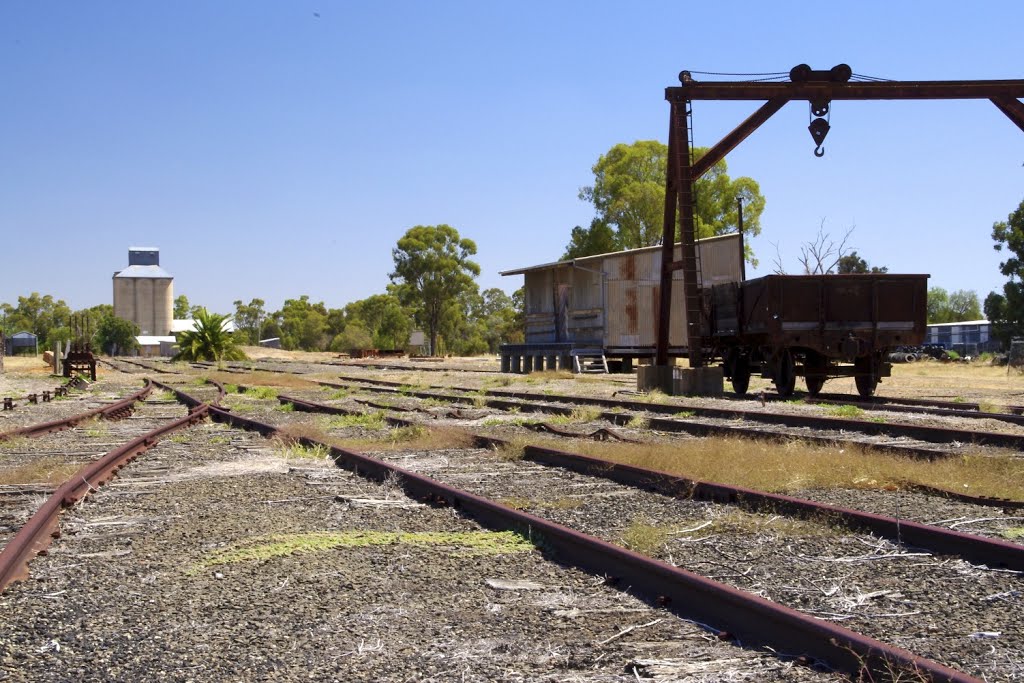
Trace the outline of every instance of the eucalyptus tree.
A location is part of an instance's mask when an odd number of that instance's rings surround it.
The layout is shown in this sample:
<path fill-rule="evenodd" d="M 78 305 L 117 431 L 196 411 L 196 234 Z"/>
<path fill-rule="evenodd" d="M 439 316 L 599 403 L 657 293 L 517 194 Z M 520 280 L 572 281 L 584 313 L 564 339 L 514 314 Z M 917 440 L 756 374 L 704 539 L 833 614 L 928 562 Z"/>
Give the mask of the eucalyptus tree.
<path fill-rule="evenodd" d="M 445 319 L 463 294 L 476 289 L 475 277 L 480 273 L 480 266 L 469 258 L 477 252 L 475 242 L 461 237 L 455 228 L 445 224 L 434 226 L 416 226 L 408 230 L 398 242 L 392 253 L 395 267 L 390 276 L 392 284 L 389 289 L 414 315 L 415 320 L 428 333 L 432 353 L 437 354 L 438 333 Z"/>

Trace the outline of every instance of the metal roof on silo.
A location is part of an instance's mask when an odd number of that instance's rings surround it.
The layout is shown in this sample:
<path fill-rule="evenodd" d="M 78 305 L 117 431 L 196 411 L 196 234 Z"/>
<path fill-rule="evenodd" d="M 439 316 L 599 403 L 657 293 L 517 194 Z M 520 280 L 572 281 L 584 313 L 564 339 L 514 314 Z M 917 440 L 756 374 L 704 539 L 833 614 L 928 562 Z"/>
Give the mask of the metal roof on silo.
<path fill-rule="evenodd" d="M 165 279 L 173 279 L 173 276 L 160 266 L 141 266 L 133 265 L 115 274 L 114 278 L 142 278 Z"/>

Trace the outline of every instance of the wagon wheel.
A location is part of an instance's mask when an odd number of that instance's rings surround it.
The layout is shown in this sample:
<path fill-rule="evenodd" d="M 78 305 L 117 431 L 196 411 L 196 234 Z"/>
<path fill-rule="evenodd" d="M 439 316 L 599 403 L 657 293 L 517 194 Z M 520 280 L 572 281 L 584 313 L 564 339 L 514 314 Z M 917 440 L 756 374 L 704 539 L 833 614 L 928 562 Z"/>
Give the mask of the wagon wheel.
<path fill-rule="evenodd" d="M 812 396 L 816 396 L 820 392 L 827 377 L 828 365 L 828 360 L 824 355 L 808 350 L 804 364 L 805 381 L 808 393 Z"/>
<path fill-rule="evenodd" d="M 745 355 L 737 354 L 733 361 L 732 367 L 731 382 L 734 390 L 736 394 L 742 396 L 746 394 L 748 390 L 751 375 L 751 371 L 749 358 Z"/>
<path fill-rule="evenodd" d="M 796 376 L 794 363 L 792 355 L 788 349 L 782 349 L 776 356 L 774 375 L 774 381 L 777 391 L 780 396 L 787 396 L 791 395 L 795 387 Z"/>
<path fill-rule="evenodd" d="M 855 359 L 855 381 L 859 395 L 864 398 L 868 398 L 872 396 L 877 386 L 879 379 L 877 369 L 878 365 L 873 355 L 868 355 Z"/>

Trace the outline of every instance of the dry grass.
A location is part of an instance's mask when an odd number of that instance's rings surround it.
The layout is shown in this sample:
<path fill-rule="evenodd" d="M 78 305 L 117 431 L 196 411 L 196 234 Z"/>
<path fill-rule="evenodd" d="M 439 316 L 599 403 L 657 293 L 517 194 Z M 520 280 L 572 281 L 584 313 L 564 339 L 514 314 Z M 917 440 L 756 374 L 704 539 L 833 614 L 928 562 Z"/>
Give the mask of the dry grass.
<path fill-rule="evenodd" d="M 514 509 L 523 510 L 531 509 L 546 510 L 566 510 L 578 508 L 584 506 L 584 500 L 578 497 L 566 496 L 551 500 L 535 500 L 519 496 L 498 499 L 498 502 Z"/>
<path fill-rule="evenodd" d="M 709 438 L 661 444 L 580 443 L 576 448 L 583 453 L 610 460 L 668 472 L 690 478 L 777 492 L 788 492 L 810 488 L 898 489 L 909 484 L 921 484 L 978 495 L 1024 500 L 1024 460 L 973 455 L 953 457 L 931 462 L 865 451 L 852 446 L 820 447 L 795 441 L 783 442 L 754 441 L 732 438 Z"/>
<path fill-rule="evenodd" d="M 673 531 L 671 527 L 663 525 L 654 525 L 643 522 L 635 522 L 622 532 L 619 542 L 628 549 L 645 554 L 653 554 L 662 549 L 672 537 Z"/>
<path fill-rule="evenodd" d="M 632 550 L 650 555 L 661 550 L 674 539 L 691 539 L 718 534 L 734 535 L 738 534 L 755 535 L 771 534 L 778 537 L 828 536 L 836 533 L 827 520 L 811 521 L 784 516 L 751 513 L 735 508 L 730 508 L 714 513 L 710 520 L 695 519 L 672 525 L 658 525 L 643 521 L 635 521 L 620 534 L 619 543 Z"/>
<path fill-rule="evenodd" d="M 37 485 L 58 486 L 66 481 L 82 467 L 82 463 L 70 463 L 63 457 L 46 457 L 8 469 L 0 470 L 0 484 L 7 485 Z"/>
<path fill-rule="evenodd" d="M 570 380 L 574 378 L 574 374 L 568 370 L 549 370 L 543 371 L 533 372 L 525 377 L 521 382 L 527 384 L 534 384 L 540 382 L 555 380 Z"/>
<path fill-rule="evenodd" d="M 1006 368 L 978 363 L 965 364 L 956 363 L 919 362 L 893 365 L 893 377 L 883 383 L 881 394 L 887 396 L 903 396 L 986 402 L 996 405 L 1008 403 L 1020 403 L 1019 397 L 1024 388 L 1024 378 L 1019 372 L 1012 370 L 1008 373 Z"/>
<path fill-rule="evenodd" d="M 36 356 L 4 356 L 4 370 L 9 373 L 16 374 L 23 374 L 36 376 L 53 374 L 51 366 L 43 362 L 41 354 Z"/>
<path fill-rule="evenodd" d="M 5 451 L 18 451 L 28 448 L 29 437 L 21 435 L 18 435 L 5 438 L 0 438 L 0 452 Z"/>
<path fill-rule="evenodd" d="M 456 427 L 430 427 L 414 425 L 385 431 L 375 438 L 341 439 L 334 439 L 333 443 L 338 446 L 357 450 L 363 448 L 378 451 L 401 451 L 408 450 L 419 451 L 474 448 L 475 444 L 473 434 Z"/>
<path fill-rule="evenodd" d="M 544 418 L 545 422 L 555 425 L 577 423 L 587 423 L 596 421 L 601 418 L 601 409 L 587 406 L 582 406 L 573 409 L 569 415 L 551 415 Z"/>
<path fill-rule="evenodd" d="M 314 423 L 300 422 L 294 422 L 280 427 L 274 440 L 285 446 L 289 446 L 298 442 L 303 439 L 307 439 L 324 443 L 328 443 L 330 438 L 323 429 Z"/>

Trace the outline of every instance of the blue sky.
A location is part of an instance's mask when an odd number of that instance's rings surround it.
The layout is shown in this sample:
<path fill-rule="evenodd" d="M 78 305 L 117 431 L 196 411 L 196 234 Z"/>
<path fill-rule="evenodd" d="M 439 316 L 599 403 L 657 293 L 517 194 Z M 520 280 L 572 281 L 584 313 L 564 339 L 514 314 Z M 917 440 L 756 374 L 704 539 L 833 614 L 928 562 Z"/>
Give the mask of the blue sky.
<path fill-rule="evenodd" d="M 1024 78 L 1020 41 L 1024 4 L 1018 1 L 905 3 L 465 2 L 62 2 L 4 0 L 0 5 L 0 231 L 0 303 L 34 291 L 54 294 L 76 308 L 112 302 L 111 274 L 126 266 L 129 245 L 158 246 L 177 293 L 220 312 L 231 312 L 233 299 L 263 298 L 272 310 L 303 293 L 334 308 L 385 290 L 396 240 L 411 226 L 448 223 L 477 243 L 481 287 L 517 288 L 522 276 L 502 278 L 497 271 L 558 259 L 574 225 L 589 225 L 593 208 L 576 198 L 598 156 L 618 142 L 667 137 L 668 107 L 663 95 L 682 69 L 727 72 L 780 72 L 802 62 L 821 69 L 848 62 L 855 73 L 895 79 Z M 762 265 L 752 275 L 770 273 L 776 244 L 788 270 L 795 273 L 800 244 L 814 238 L 821 222 L 834 237 L 855 226 L 850 245 L 869 261 L 897 272 L 931 273 L 931 286 L 976 290 L 981 298 L 1003 283 L 989 231 L 1024 200 L 1024 133 L 986 101 L 835 102 L 824 159 L 813 157 L 806 104 L 792 102 L 727 158 L 730 174 L 756 178 L 767 201 L 761 236 L 752 243 Z M 758 104 L 697 102 L 693 108 L 696 144 L 712 145 Z"/>

